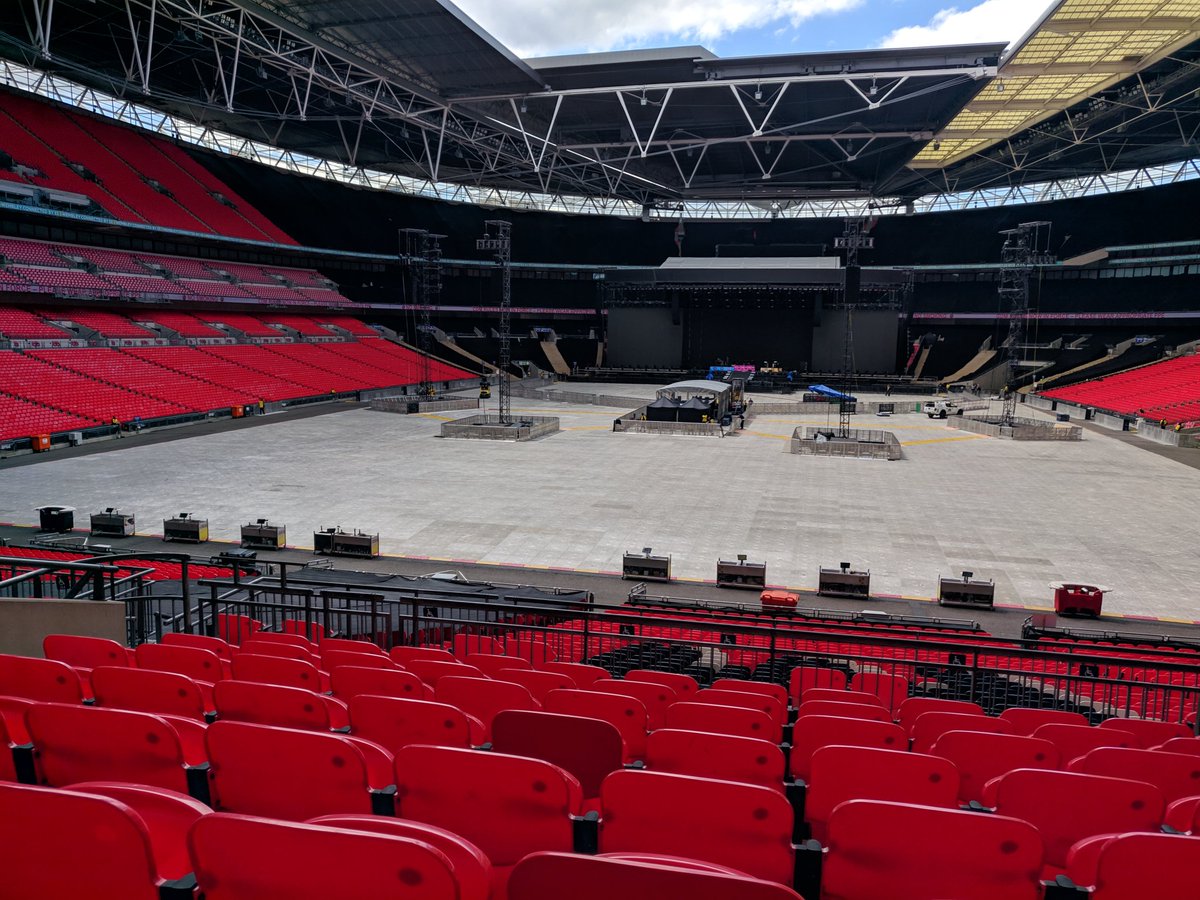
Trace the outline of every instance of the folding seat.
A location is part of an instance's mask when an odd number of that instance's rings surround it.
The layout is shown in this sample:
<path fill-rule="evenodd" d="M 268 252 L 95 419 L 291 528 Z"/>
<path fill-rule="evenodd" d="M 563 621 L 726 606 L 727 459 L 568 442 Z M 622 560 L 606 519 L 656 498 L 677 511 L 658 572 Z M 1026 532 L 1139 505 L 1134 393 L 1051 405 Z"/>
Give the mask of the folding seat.
<path fill-rule="evenodd" d="M 345 666 L 364 667 L 392 670 L 400 670 L 399 666 L 386 655 L 348 651 L 322 646 L 319 667 L 328 672 L 332 672 L 334 668 Z"/>
<path fill-rule="evenodd" d="M 806 666 L 792 668 L 789 678 L 789 688 L 788 692 L 793 706 L 799 706 L 801 697 L 806 689 L 819 688 L 841 690 L 846 689 L 848 678 L 843 670 L 823 667 Z"/>
<path fill-rule="evenodd" d="M 1104 747 L 1095 749 L 1067 763 L 1067 771 L 1142 781 L 1158 787 L 1167 803 L 1200 793 L 1200 757 L 1189 754 L 1179 754 L 1133 748 Z"/>
<path fill-rule="evenodd" d="M 543 705 L 544 711 L 599 719 L 611 723 L 618 731 L 623 739 L 625 763 L 644 758 L 648 728 L 648 714 L 642 701 L 625 695 L 586 690 L 555 690 L 546 695 Z"/>
<path fill-rule="evenodd" d="M 74 668 L 61 661 L 0 654 L 0 695 L 23 698 L 39 701 L 75 704 L 82 703 L 86 695 L 84 683 Z"/>
<path fill-rule="evenodd" d="M 601 720 L 541 711 L 503 710 L 496 715 L 492 727 L 492 745 L 495 752 L 544 760 L 570 773 L 579 781 L 585 799 L 598 798 L 601 783 L 607 775 L 622 768 L 624 748 L 620 733 L 609 723 Z"/>
<path fill-rule="evenodd" d="M 1193 738 L 1192 731 L 1187 725 L 1147 719 L 1117 718 L 1110 718 L 1101 722 L 1098 727 L 1113 729 L 1126 732 L 1134 736 L 1137 748 L 1150 749 L 1174 738 Z"/>
<path fill-rule="evenodd" d="M 228 676 L 228 664 L 210 650 L 194 647 L 162 643 L 164 644 L 142 644 L 135 649 L 135 661 L 139 669 L 173 672 L 190 678 L 194 681 L 211 684 Z"/>
<path fill-rule="evenodd" d="M 25 720 L 27 711 L 36 701 L 18 697 L 13 697 L 0 695 L 0 719 L 7 729 L 8 735 L 14 744 L 29 744 L 29 739 Z"/>
<path fill-rule="evenodd" d="M 848 703 L 826 700 L 804 700 L 797 711 L 797 718 L 810 715 L 835 716 L 862 719 L 881 722 L 892 722 L 892 713 L 882 706 L 858 703 Z"/>
<path fill-rule="evenodd" d="M 238 815 L 216 813 L 198 821 L 190 834 L 190 851 L 200 895 L 207 900 L 244 900 L 252 897 L 297 900 L 368 900 L 388 896 L 401 896 L 415 900 L 443 900 L 460 896 L 450 858 L 428 842 L 391 835 Z"/>
<path fill-rule="evenodd" d="M 1075 842 L 1094 835 L 1130 831 L 1157 831 L 1166 807 L 1161 791 L 1149 783 L 1126 779 L 1038 769 L 1016 769 L 985 784 L 983 804 L 1001 815 L 1019 818 L 1035 826 L 1041 834 L 1045 848 L 1045 877 L 1051 879 L 1062 872 L 1067 863 L 1068 853 Z"/>
<path fill-rule="evenodd" d="M 1088 726 L 1088 719 L 1082 714 L 1063 710 L 1011 707 L 1002 711 L 999 717 L 1009 723 L 1012 734 L 1030 736 L 1041 726 L 1049 724 L 1080 726 Z"/>
<path fill-rule="evenodd" d="M 442 677 L 435 688 L 435 701 L 455 706 L 479 720 L 483 724 L 485 741 L 491 740 L 491 726 L 496 714 L 502 710 L 541 710 L 541 704 L 537 702 L 527 688 L 514 683 L 478 678 Z"/>
<path fill-rule="evenodd" d="M 505 669 L 521 669 L 532 670 L 532 666 L 529 662 L 518 657 L 512 657 L 504 655 L 476 653 L 471 653 L 462 659 L 465 664 L 474 666 L 490 677 L 497 677 L 497 673 Z"/>
<path fill-rule="evenodd" d="M 1100 729 L 1095 727 L 1059 724 L 1052 724 L 1039 726 L 1032 736 L 1053 742 L 1060 752 L 1061 762 L 1064 767 L 1072 760 L 1100 747 L 1117 747 L 1130 748 L 1136 746 L 1136 741 L 1132 734 L 1112 729 Z"/>
<path fill-rule="evenodd" d="M 601 786 L 601 818 L 599 848 L 602 853 L 629 852 L 664 854 L 730 866 L 758 878 L 790 886 L 794 873 L 794 856 L 790 841 L 793 828 L 793 810 L 783 793 L 754 785 L 671 774 L 623 770 L 610 775 Z"/>
<path fill-rule="evenodd" d="M 879 707 L 883 708 L 883 702 L 874 694 L 855 691 L 827 688 L 808 688 L 803 693 L 800 699 L 801 708 L 807 703 L 818 701 L 830 701 L 842 703 L 852 703 Z"/>
<path fill-rule="evenodd" d="M 378 816 L 348 815 L 333 814 L 316 818 L 306 824 L 393 836 L 421 842 L 434 848 L 445 856 L 450 862 L 458 890 L 455 900 L 489 900 L 491 892 L 492 867 L 489 858 L 478 848 L 460 836 L 433 825 L 401 819 Z"/>
<path fill-rule="evenodd" d="M 758 739 L 778 744 L 779 730 L 766 714 L 756 709 L 696 702 L 677 702 L 668 707 L 664 724 L 666 728 Z"/>
<path fill-rule="evenodd" d="M 237 653 L 232 662 L 232 671 L 234 679 L 301 688 L 316 692 L 328 690 L 327 677 L 312 664 L 304 661 L 274 656 Z"/>
<path fill-rule="evenodd" d="M 0 782 L 14 782 L 22 780 L 18 773 L 17 765 L 14 755 L 14 748 L 19 743 L 10 732 L 7 721 L 4 717 L 0 717 Z"/>
<path fill-rule="evenodd" d="M 456 662 L 451 663 L 418 659 L 414 659 L 404 664 L 405 669 L 416 675 L 426 684 L 436 689 L 438 681 L 443 677 L 448 676 L 478 678 L 482 679 L 487 677 L 482 671 L 475 667 Z"/>
<path fill-rule="evenodd" d="M 226 680 L 216 683 L 213 693 L 216 712 L 221 720 L 253 723 L 305 730 L 327 731 L 349 728 L 349 718 L 346 704 L 339 700 L 303 689 L 249 681 Z"/>
<path fill-rule="evenodd" d="M 413 673 L 397 669 L 391 670 L 353 666 L 338 666 L 331 671 L 330 676 L 332 690 L 335 696 L 347 703 L 354 696 L 364 694 L 422 700 L 433 700 L 433 691 Z"/>
<path fill-rule="evenodd" d="M 685 898 L 691 900 L 800 900 L 799 896 L 787 887 L 710 865 L 702 865 L 690 860 L 674 861 L 667 858 L 632 860 L 619 857 L 540 852 L 525 857 L 513 870 L 507 886 L 508 900 L 559 900 L 567 894 L 574 900 L 663 900 L 667 898 Z"/>
<path fill-rule="evenodd" d="M 85 895 L 92 900 L 159 900 L 160 888 L 167 887 L 167 879 L 160 873 L 145 823 L 128 805 L 104 796 L 20 785 L 0 784 L 0 846 L 4 847 L 4 862 L 0 893 L 10 898 L 55 898 Z"/>
<path fill-rule="evenodd" d="M 1160 745 L 1150 749 L 1157 749 L 1166 752 L 1200 755 L 1200 740 L 1194 737 L 1184 738 L 1171 738 Z"/>
<path fill-rule="evenodd" d="M 895 717 L 896 721 L 907 733 L 911 735 L 913 726 L 918 716 L 926 712 L 939 711 L 983 716 L 984 712 L 983 708 L 976 703 L 938 698 L 913 696 L 907 699 L 901 703 Z"/>
<path fill-rule="evenodd" d="M 1196 896 L 1196 873 L 1200 868 L 1200 837 L 1130 833 L 1099 836 L 1083 841 L 1073 847 L 1067 869 L 1067 876 L 1074 884 L 1087 891 L 1087 896 L 1096 900 L 1146 900 L 1150 898 L 1180 898 Z"/>
<path fill-rule="evenodd" d="M 1187 834 L 1200 834 L 1200 794 L 1178 799 L 1169 803 L 1164 815 L 1163 830 L 1171 829 L 1176 832 Z"/>
<path fill-rule="evenodd" d="M 469 654 L 483 654 L 504 655 L 504 644 L 500 641 L 485 635 L 459 633 L 454 636 L 452 643 L 452 651 L 455 658 L 462 659 Z"/>
<path fill-rule="evenodd" d="M 195 635 L 177 632 L 168 632 L 163 635 L 160 642 L 164 645 L 193 647 L 208 650 L 214 653 L 222 659 L 227 661 L 232 659 L 233 647 L 223 638 L 213 637 L 206 635 Z"/>
<path fill-rule="evenodd" d="M 647 670 L 630 670 L 624 676 L 625 680 L 643 681 L 655 684 L 665 685 L 674 691 L 678 700 L 690 700 L 700 689 L 698 682 L 690 676 L 682 674 Z"/>
<path fill-rule="evenodd" d="M 257 633 L 255 638 L 247 640 L 234 649 L 234 658 L 241 655 L 253 655 L 274 656 L 287 659 L 300 660 L 319 667 L 319 657 L 309 649 L 290 644 L 261 641 L 257 639 Z"/>
<path fill-rule="evenodd" d="M 942 734 L 927 752 L 951 760 L 958 767 L 960 778 L 959 799 L 965 803 L 982 800 L 985 783 L 1014 769 L 1058 769 L 1061 761 L 1058 749 L 1050 741 L 1018 735 L 968 731 L 950 731 Z"/>
<path fill-rule="evenodd" d="M 948 712 L 932 711 L 919 714 L 913 723 L 910 735 L 912 741 L 911 748 L 913 752 L 925 753 L 941 735 L 949 731 L 971 731 L 1004 734 L 1010 733 L 1008 723 L 996 717 Z"/>
<path fill-rule="evenodd" d="M 395 760 L 397 816 L 435 825 L 465 838 L 485 853 L 494 866 L 494 892 L 503 898 L 503 885 L 513 865 L 529 853 L 541 850 L 573 851 L 575 820 L 582 808 L 582 790 L 577 780 L 564 770 L 545 761 L 510 755 L 414 744 L 398 750 Z"/>
<path fill-rule="evenodd" d="M 28 710 L 26 720 L 40 783 L 55 786 L 64 786 L 84 781 L 120 781 L 157 786 L 202 797 L 204 752 L 196 743 L 196 736 L 203 733 L 203 726 L 193 720 L 189 724 L 199 731 L 189 734 L 184 730 L 184 719 L 131 711 L 46 703 L 35 705 Z"/>
<path fill-rule="evenodd" d="M 558 673 L 570 677 L 580 689 L 588 689 L 595 681 L 612 678 L 610 673 L 601 667 L 578 663 L 560 662 L 545 662 L 538 666 L 538 670 Z"/>
<path fill-rule="evenodd" d="M 398 646 L 392 648 L 388 655 L 396 662 L 409 669 L 409 663 L 415 660 L 420 660 L 453 663 L 460 662 L 448 651 L 433 647 Z"/>
<path fill-rule="evenodd" d="M 212 710 L 211 686 L 206 693 L 198 683 L 183 675 L 148 669 L 101 666 L 92 670 L 91 679 L 93 697 L 96 706 L 181 716 L 203 721 L 207 712 Z"/>
<path fill-rule="evenodd" d="M 647 739 L 645 760 L 646 770 L 757 785 L 779 792 L 784 790 L 786 759 L 779 746 L 767 740 L 721 734 L 666 728 L 653 732 Z"/>
<path fill-rule="evenodd" d="M 378 645 L 370 641 L 335 638 L 324 638 L 320 643 L 319 649 L 323 652 L 329 650 L 335 650 L 383 656 L 387 656 L 386 652 Z"/>
<path fill-rule="evenodd" d="M 132 652 L 116 641 L 102 638 L 61 634 L 46 636 L 43 640 L 43 651 L 45 658 L 66 663 L 74 668 L 89 671 L 96 666 L 113 666 L 128 667 L 133 665 Z"/>
<path fill-rule="evenodd" d="M 237 646 L 249 639 L 257 632 L 263 628 L 262 623 L 245 615 L 218 614 L 216 618 L 217 636 L 232 646 Z"/>
<path fill-rule="evenodd" d="M 808 780 L 812 754 L 819 748 L 832 745 L 858 746 L 892 750 L 904 750 L 907 746 L 907 739 L 902 730 L 896 724 L 827 716 L 809 716 L 797 720 L 793 733 L 792 747 L 789 758 L 789 773 L 798 779 Z"/>
<path fill-rule="evenodd" d="M 780 685 L 771 683 L 757 682 L 731 678 L 715 679 L 710 686 L 712 690 L 731 691 L 742 691 L 757 694 L 765 694 L 774 698 L 786 708 L 788 704 L 788 697 L 787 690 Z"/>
<path fill-rule="evenodd" d="M 1043 865 L 1043 845 L 1035 828 L 1018 819 L 894 802 L 854 800 L 842 804 L 831 813 L 821 880 L 821 897 L 843 900 L 872 900 L 876 898 L 1000 900 L 1039 900 L 1043 892 L 1037 876 Z"/>
<path fill-rule="evenodd" d="M 957 808 L 959 788 L 959 774 L 954 763 L 940 757 L 902 751 L 846 746 L 826 746 L 813 753 L 804 806 L 804 815 L 810 826 L 813 838 L 824 843 L 829 819 L 838 805 L 849 800 L 868 800 L 898 802 L 945 808 Z"/>
<path fill-rule="evenodd" d="M 545 662 L 552 662 L 558 660 L 558 653 L 545 642 L 556 637 L 549 634 L 537 634 L 525 635 L 519 634 L 506 636 L 503 643 L 503 649 L 498 651 L 512 657 L 518 657 L 528 661 L 536 668 L 540 668 Z M 518 616 L 518 624 L 524 617 Z"/>
<path fill-rule="evenodd" d="M 447 704 L 421 700 L 368 695 L 358 695 L 349 700 L 351 733 L 378 744 L 394 754 L 402 747 L 412 744 L 424 744 L 465 748 L 485 743 L 485 732 L 481 722 L 456 707 Z"/>
<path fill-rule="evenodd" d="M 306 623 L 302 620 L 288 618 L 283 620 L 282 627 L 284 633 L 299 635 L 315 643 L 321 643 L 325 638 L 325 629 L 323 625 L 316 623 Z"/>
<path fill-rule="evenodd" d="M 296 820 L 337 812 L 377 812 L 390 805 L 391 754 L 368 740 L 342 735 L 219 720 L 209 726 L 205 737 L 215 809 Z"/>
<path fill-rule="evenodd" d="M 576 689 L 577 685 L 569 676 L 558 673 L 534 670 L 516 669 L 501 669 L 496 673 L 495 677 L 500 680 L 522 685 L 527 689 L 540 704 L 551 690 Z"/>
<path fill-rule="evenodd" d="M 257 630 L 247 639 L 256 643 L 271 643 L 300 648 L 311 654 L 317 652 L 315 644 L 301 635 L 287 632 L 272 632 Z"/>
<path fill-rule="evenodd" d="M 905 677 L 878 671 L 860 671 L 853 676 L 848 686 L 851 690 L 874 694 L 882 700 L 885 707 L 894 712 L 909 695 L 909 682 Z"/>
<path fill-rule="evenodd" d="M 620 694 L 640 700 L 646 708 L 650 731 L 665 726 L 666 710 L 677 699 L 674 691 L 668 687 L 648 682 L 616 680 L 598 680 L 587 690 L 600 693 Z"/>
<path fill-rule="evenodd" d="M 752 694 L 742 691 L 723 691 L 710 688 L 698 691 L 692 698 L 680 697 L 679 699 L 724 706 L 741 707 L 758 710 L 766 714 L 771 720 L 778 733 L 782 732 L 783 727 L 787 721 L 787 706 L 773 697 L 761 694 Z"/>

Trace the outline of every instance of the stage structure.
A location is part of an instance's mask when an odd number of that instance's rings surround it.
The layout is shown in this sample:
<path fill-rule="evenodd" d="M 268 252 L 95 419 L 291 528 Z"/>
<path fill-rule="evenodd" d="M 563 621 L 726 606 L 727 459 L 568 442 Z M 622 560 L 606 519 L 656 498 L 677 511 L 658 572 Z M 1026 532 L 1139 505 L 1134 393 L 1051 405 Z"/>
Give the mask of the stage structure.
<path fill-rule="evenodd" d="M 500 425 L 511 426 L 512 422 L 509 378 L 511 362 L 511 223 L 503 220 L 488 220 L 485 224 L 485 235 L 476 241 L 477 250 L 491 250 L 501 270 L 501 299 L 499 329 L 498 421 Z"/>
<path fill-rule="evenodd" d="M 418 396 L 424 399 L 431 398 L 435 392 L 431 375 L 432 325 L 430 318 L 430 309 L 437 304 L 442 288 L 441 250 L 440 242 L 444 235 L 433 234 L 424 229 L 404 229 L 405 251 L 412 273 L 412 302 L 417 311 L 417 346 L 421 352 L 419 389 Z"/>
<path fill-rule="evenodd" d="M 847 398 L 852 396 L 854 363 L 853 342 L 853 314 L 859 300 L 861 284 L 861 269 L 858 258 L 860 249 L 874 249 L 874 238 L 867 234 L 873 224 L 861 218 L 849 218 L 845 220 L 843 235 L 835 239 L 835 248 L 845 250 L 845 266 L 843 272 L 843 299 L 845 319 L 844 324 L 842 370 L 843 382 L 841 391 L 843 395 L 839 402 L 839 416 L 838 437 L 848 438 L 850 433 L 850 420 L 854 410 L 854 401 Z"/>
<path fill-rule="evenodd" d="M 1051 232 L 1051 223 L 1047 221 L 1031 221 L 1000 232 L 1006 238 L 1002 250 L 1002 265 L 998 292 L 1002 305 L 1007 305 L 1010 312 L 1008 334 L 1006 341 L 1008 371 L 999 425 L 1012 428 L 1016 422 L 1017 395 L 1015 385 L 1025 333 L 1025 325 L 1030 309 L 1030 296 L 1029 281 L 1034 268 L 1049 264 L 1054 260 L 1048 249 Z"/>

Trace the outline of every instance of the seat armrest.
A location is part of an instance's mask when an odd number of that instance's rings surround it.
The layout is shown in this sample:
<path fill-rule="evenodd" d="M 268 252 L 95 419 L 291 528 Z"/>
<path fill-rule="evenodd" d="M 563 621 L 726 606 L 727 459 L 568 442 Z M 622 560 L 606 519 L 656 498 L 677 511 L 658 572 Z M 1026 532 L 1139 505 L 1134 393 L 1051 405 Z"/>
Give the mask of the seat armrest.
<path fill-rule="evenodd" d="M 598 853 L 599 826 L 600 819 L 599 813 L 595 811 L 590 811 L 582 816 L 572 817 L 573 829 L 573 848 L 575 853 L 594 855 Z"/>
<path fill-rule="evenodd" d="M 395 784 L 379 789 L 370 790 L 371 808 L 372 814 L 390 817 L 396 817 L 396 800 L 397 788 Z"/>

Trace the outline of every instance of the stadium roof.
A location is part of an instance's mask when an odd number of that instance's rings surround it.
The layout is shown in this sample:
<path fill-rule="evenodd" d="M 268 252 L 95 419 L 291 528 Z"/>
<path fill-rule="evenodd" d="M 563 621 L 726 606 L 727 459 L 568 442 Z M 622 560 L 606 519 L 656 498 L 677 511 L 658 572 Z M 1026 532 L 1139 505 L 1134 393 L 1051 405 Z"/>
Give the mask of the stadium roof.
<path fill-rule="evenodd" d="M 480 191 L 602 198 L 660 213 L 703 202 L 742 201 L 774 212 L 796 202 L 880 197 L 899 202 L 932 193 L 997 188 L 1192 159 L 1200 120 L 1200 0 L 1058 0 L 1030 33 L 1006 52 L 1002 44 L 723 59 L 698 46 L 520 60 L 446 0 L 14 0 L 0 5 L 0 54 L 14 61 L 208 129 L 363 173 L 361 183 L 376 183 L 369 172 Z"/>

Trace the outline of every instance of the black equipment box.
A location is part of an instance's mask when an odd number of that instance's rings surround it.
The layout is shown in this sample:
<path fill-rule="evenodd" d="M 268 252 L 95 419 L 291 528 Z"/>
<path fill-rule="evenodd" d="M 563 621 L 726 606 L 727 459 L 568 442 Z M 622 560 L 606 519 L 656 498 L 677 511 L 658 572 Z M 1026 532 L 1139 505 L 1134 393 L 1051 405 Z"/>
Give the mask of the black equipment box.
<path fill-rule="evenodd" d="M 135 516 L 131 514 L 124 514 L 113 508 L 107 508 L 103 513 L 93 513 L 90 517 L 90 529 L 93 535 L 113 537 L 127 537 L 135 535 Z"/>
<path fill-rule="evenodd" d="M 202 543 L 207 541 L 209 537 L 209 527 L 207 519 L 193 518 L 190 513 L 181 513 L 176 517 L 163 520 L 163 540 L 196 543 Z"/>
<path fill-rule="evenodd" d="M 347 532 L 337 528 L 330 528 L 314 533 L 314 552 L 320 554 L 346 556 L 365 558 L 373 558 L 379 556 L 379 534 L 366 534 L 359 531 Z"/>
<path fill-rule="evenodd" d="M 761 591 L 766 588 L 766 562 L 758 562 L 748 561 L 746 555 L 740 553 L 735 561 L 721 560 L 717 561 L 716 582 L 717 586 L 722 587 L 749 589 Z"/>
<path fill-rule="evenodd" d="M 256 522 L 241 526 L 241 547 L 248 548 L 271 550 L 284 549 L 286 542 L 286 526 L 272 524 L 266 519 L 258 519 Z"/>
<path fill-rule="evenodd" d="M 43 506 L 36 509 L 39 514 L 40 530 L 44 532 L 66 533 L 72 531 L 74 527 L 74 508 L 59 506 Z"/>
<path fill-rule="evenodd" d="M 823 567 L 819 569 L 818 594 L 856 598 L 865 598 L 870 596 L 870 570 L 853 570 L 849 562 L 842 562 L 837 569 Z"/>
<path fill-rule="evenodd" d="M 988 580 L 974 580 L 972 572 L 963 572 L 961 578 L 947 577 L 939 577 L 938 602 L 940 606 L 992 609 L 994 605 L 995 589 L 994 581 Z"/>
<path fill-rule="evenodd" d="M 667 582 L 671 580 L 671 557 L 667 555 L 653 555 L 650 548 L 644 548 L 641 553 L 631 552 L 626 552 L 623 557 L 622 575 L 623 579 L 632 579 Z"/>

